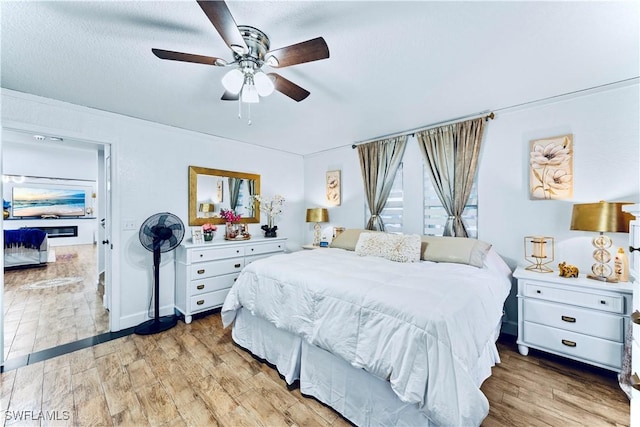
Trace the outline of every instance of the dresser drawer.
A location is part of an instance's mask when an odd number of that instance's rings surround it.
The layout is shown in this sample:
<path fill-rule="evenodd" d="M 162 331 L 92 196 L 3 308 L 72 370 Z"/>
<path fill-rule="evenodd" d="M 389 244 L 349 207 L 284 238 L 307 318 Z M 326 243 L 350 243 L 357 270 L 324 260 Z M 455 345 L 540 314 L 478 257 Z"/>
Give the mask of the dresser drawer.
<path fill-rule="evenodd" d="M 231 287 L 240 273 L 234 273 L 232 274 L 223 275 L 197 280 L 191 281 L 190 286 L 190 295 L 197 295 L 205 293 L 219 290 L 223 289 L 227 289 Z"/>
<path fill-rule="evenodd" d="M 224 303 L 225 298 L 229 291 L 229 289 L 225 289 L 203 294 L 190 297 L 190 307 L 189 309 L 190 313 L 194 313 L 206 310 L 220 306 Z"/>
<path fill-rule="evenodd" d="M 615 368 L 618 371 L 621 367 L 622 356 L 623 350 L 623 343 L 615 342 L 559 329 L 528 322 L 524 322 L 524 341 L 534 347 L 538 347 L 576 358 Z"/>
<path fill-rule="evenodd" d="M 228 258 L 228 259 L 192 264 L 190 267 L 191 273 L 191 280 L 197 280 L 204 278 L 220 275 L 235 273 L 241 271 L 245 264 L 244 258 Z"/>
<path fill-rule="evenodd" d="M 624 342 L 624 317 L 620 315 L 609 314 L 586 309 L 582 309 L 574 306 L 557 304 L 540 300 L 530 299 L 525 299 L 523 308 L 524 312 L 524 321 L 532 322 L 557 328 L 590 335 L 614 341 Z"/>
<path fill-rule="evenodd" d="M 277 252 L 284 252 L 284 242 L 272 242 L 274 243 L 259 244 L 249 245 L 245 247 L 245 255 L 248 256 L 262 254 Z"/>
<path fill-rule="evenodd" d="M 568 289 L 564 289 L 548 286 L 541 284 L 528 282 L 524 284 L 524 294 L 529 297 L 559 302 L 565 304 L 569 304 L 606 311 L 617 313 L 624 313 L 625 309 L 625 300 L 623 296 L 619 295 L 611 295 L 577 291 Z"/>
<path fill-rule="evenodd" d="M 204 261 L 209 261 L 221 259 L 234 257 L 243 256 L 243 248 L 238 246 L 234 246 L 230 247 L 206 248 L 194 249 L 192 252 L 192 258 L 191 262 L 194 263 Z"/>

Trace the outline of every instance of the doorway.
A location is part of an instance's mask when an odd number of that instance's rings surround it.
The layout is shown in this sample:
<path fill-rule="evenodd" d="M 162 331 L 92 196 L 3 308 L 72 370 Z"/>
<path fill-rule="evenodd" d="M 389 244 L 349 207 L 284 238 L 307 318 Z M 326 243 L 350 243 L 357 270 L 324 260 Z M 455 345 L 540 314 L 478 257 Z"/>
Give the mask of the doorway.
<path fill-rule="evenodd" d="M 32 187 L 73 189 L 87 195 L 82 203 L 83 215 L 48 217 L 11 216 L 2 222 L 3 230 L 43 226 L 47 231 L 45 261 L 36 266 L 5 269 L 0 284 L 2 315 L 0 322 L 3 340 L 0 344 L 3 364 L 8 360 L 99 335 L 111 330 L 111 247 L 110 243 L 111 183 L 111 144 L 57 136 L 37 135 L 27 131 L 2 128 L 2 197 L 11 204 L 15 187 L 26 188 Z M 48 156 L 48 162 L 34 160 L 43 155 Z M 3 241 L 3 254 L 7 251 Z"/>

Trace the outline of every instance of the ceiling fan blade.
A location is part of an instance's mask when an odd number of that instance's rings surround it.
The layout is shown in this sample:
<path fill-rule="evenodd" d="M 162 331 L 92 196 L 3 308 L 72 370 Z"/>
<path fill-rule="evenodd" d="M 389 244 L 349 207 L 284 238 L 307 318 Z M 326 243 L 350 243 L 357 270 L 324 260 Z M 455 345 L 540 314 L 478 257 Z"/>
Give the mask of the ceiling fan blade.
<path fill-rule="evenodd" d="M 309 96 L 310 92 L 292 82 L 285 78 L 275 73 L 270 73 L 268 74 L 272 79 L 276 90 L 296 101 L 299 102 L 303 100 Z"/>
<path fill-rule="evenodd" d="M 224 66 L 228 63 L 226 60 L 219 58 L 185 53 L 165 50 L 152 48 L 152 52 L 159 58 L 162 59 L 197 63 L 216 66 Z"/>
<path fill-rule="evenodd" d="M 243 54 L 248 52 L 248 48 L 241 34 L 238 29 L 234 19 L 224 1 L 209 1 L 197 0 L 198 3 L 226 44 L 235 52 L 239 54 Z"/>
<path fill-rule="evenodd" d="M 239 94 L 234 94 L 228 91 L 225 91 L 221 98 L 221 100 L 226 100 L 224 101 L 232 100 L 236 100 L 236 102 L 239 98 Z"/>
<path fill-rule="evenodd" d="M 278 63 L 277 65 L 273 65 L 268 61 L 266 62 L 277 68 L 281 68 L 302 63 L 314 61 L 329 58 L 329 50 L 325 40 L 321 37 L 310 40 L 278 49 L 268 52 L 267 56 L 272 56 L 276 58 Z"/>

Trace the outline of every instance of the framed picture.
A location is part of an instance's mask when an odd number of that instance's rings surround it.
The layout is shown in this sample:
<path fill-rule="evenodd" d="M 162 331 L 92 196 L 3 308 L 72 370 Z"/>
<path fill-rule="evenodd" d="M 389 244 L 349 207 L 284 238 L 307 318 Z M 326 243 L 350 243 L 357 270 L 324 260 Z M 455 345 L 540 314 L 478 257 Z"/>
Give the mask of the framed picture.
<path fill-rule="evenodd" d="M 204 243 L 204 238 L 203 234 L 202 227 L 191 227 L 192 238 L 192 242 L 195 244 L 199 244 Z"/>
<path fill-rule="evenodd" d="M 326 200 L 329 205 L 335 206 L 339 206 L 341 203 L 341 187 L 340 170 L 333 171 L 328 171 L 326 174 Z"/>
<path fill-rule="evenodd" d="M 530 141 L 529 168 L 529 192 L 531 200 L 561 200 L 573 198 L 573 134 L 568 134 L 555 137 L 534 140 Z"/>
<path fill-rule="evenodd" d="M 224 196 L 223 189 L 223 180 L 218 180 L 216 184 L 216 196 L 219 203 L 222 203 L 223 201 L 223 194 Z"/>

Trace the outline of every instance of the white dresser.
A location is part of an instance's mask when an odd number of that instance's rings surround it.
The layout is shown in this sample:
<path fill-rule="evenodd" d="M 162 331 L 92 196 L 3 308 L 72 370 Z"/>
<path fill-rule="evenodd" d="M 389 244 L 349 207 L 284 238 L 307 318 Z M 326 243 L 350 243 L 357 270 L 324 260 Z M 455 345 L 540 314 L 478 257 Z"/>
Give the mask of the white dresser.
<path fill-rule="evenodd" d="M 176 268 L 175 307 L 184 315 L 186 323 L 190 323 L 194 314 L 222 306 L 229 289 L 245 266 L 256 260 L 284 252 L 286 238 L 263 238 L 259 237 L 244 241 L 235 241 L 217 240 L 200 244 L 194 244 L 190 242 L 183 243 L 177 248 L 175 260 Z"/>
<path fill-rule="evenodd" d="M 626 328 L 628 327 L 632 306 L 633 287 L 631 283 L 605 283 L 586 278 L 582 273 L 579 278 L 567 278 L 559 277 L 557 272 L 549 273 L 532 272 L 520 267 L 513 274 L 518 280 L 518 346 L 520 354 L 527 355 L 530 347 L 618 372 L 621 370 Z"/>
<path fill-rule="evenodd" d="M 631 391 L 631 398 L 630 407 L 631 409 L 630 426 L 640 426 L 640 319 L 640 230 L 640 204 L 634 205 L 624 206 L 623 210 L 634 215 L 636 219 L 630 223 L 629 244 L 628 252 L 630 269 L 630 281 L 633 281 L 634 302 L 633 303 L 633 324 L 632 355 L 631 370 L 633 387 Z M 630 248 L 634 248 L 633 252 Z"/>

